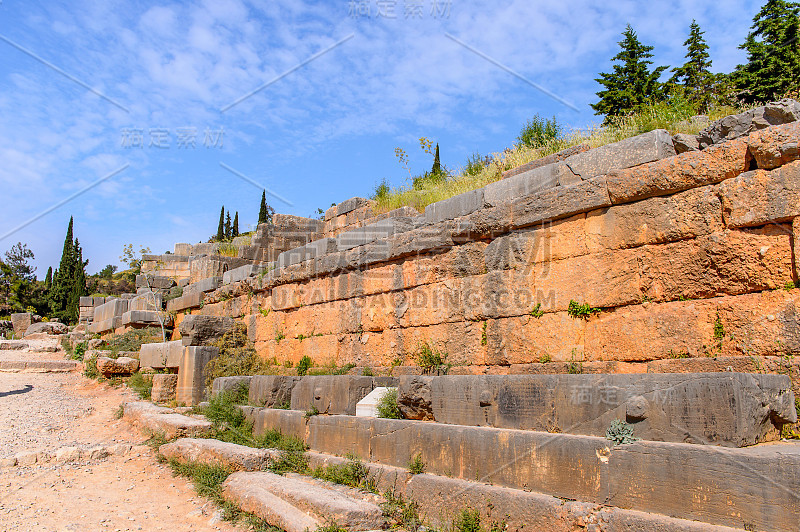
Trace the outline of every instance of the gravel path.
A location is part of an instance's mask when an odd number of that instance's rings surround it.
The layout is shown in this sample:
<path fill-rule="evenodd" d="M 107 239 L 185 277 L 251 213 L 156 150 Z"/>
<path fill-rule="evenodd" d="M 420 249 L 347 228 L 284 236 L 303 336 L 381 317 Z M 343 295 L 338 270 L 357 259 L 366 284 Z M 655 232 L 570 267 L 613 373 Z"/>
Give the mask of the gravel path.
<path fill-rule="evenodd" d="M 143 444 L 144 437 L 114 415 L 122 402 L 139 399 L 124 387 L 116 388 L 85 378 L 79 373 L 0 373 L 0 461 L 21 453 L 51 453 L 47 460 L 4 467 L 0 462 L 0 531 L 136 531 L 163 530 L 172 532 L 195 531 L 215 531 L 234 532 L 241 529 L 221 520 L 219 511 L 214 504 L 198 496 L 189 482 L 173 475 L 169 467 L 158 463 L 153 452 Z M 104 458 L 83 452 L 79 457 L 61 461 L 54 458 L 56 451 L 67 447 L 121 449 Z M 63 354 L 21 351 L 1 352 L 5 360 L 24 360 L 63 359 Z"/>

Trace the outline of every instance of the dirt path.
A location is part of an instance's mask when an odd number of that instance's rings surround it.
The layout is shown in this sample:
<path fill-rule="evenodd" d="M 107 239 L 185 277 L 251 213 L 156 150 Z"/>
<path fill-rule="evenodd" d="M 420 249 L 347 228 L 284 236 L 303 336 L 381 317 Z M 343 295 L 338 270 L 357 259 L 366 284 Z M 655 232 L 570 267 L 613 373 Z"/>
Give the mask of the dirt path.
<path fill-rule="evenodd" d="M 147 530 L 190 531 L 218 530 L 229 531 L 243 530 L 221 520 L 215 506 L 196 495 L 190 483 L 182 478 L 173 476 L 168 466 L 158 464 L 152 451 L 142 444 L 144 438 L 126 423 L 115 418 L 115 411 L 122 402 L 135 399 L 131 392 L 99 384 L 76 373 L 0 373 L 0 530 L 41 531 Z M 15 352 L 2 354 L 6 359 L 25 360 L 54 359 L 54 353 Z M 83 449 L 83 454 L 77 460 L 74 452 L 69 447 Z M 17 457 L 19 464 L 12 467 L 13 457 Z"/>

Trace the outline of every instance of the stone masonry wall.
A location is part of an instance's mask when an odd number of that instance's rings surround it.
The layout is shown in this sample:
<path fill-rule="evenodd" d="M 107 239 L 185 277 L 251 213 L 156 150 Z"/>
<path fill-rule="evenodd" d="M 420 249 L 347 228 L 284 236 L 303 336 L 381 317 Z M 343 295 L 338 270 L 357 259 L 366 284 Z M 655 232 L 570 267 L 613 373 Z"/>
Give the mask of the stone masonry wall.
<path fill-rule="evenodd" d="M 547 363 L 576 362 L 610 371 L 625 370 L 624 364 L 639 364 L 637 371 L 675 371 L 674 364 L 718 362 L 739 368 L 740 359 L 771 368 L 800 352 L 800 327 L 796 245 L 800 234 L 800 164 L 797 146 L 800 124 L 796 122 L 761 130 L 696 151 L 692 151 L 527 194 L 514 195 L 509 201 L 489 202 L 482 190 L 451 199 L 449 211 L 436 210 L 432 219 L 411 219 L 402 229 L 364 245 L 315 258 L 220 288 L 195 313 L 234 316 L 245 321 L 258 351 L 264 358 L 296 362 L 306 354 L 319 363 L 331 362 L 374 366 L 415 365 L 414 355 L 424 342 L 441 350 L 467 373 L 546 372 Z M 572 302 L 603 309 L 585 318 L 575 317 L 568 311 Z"/>

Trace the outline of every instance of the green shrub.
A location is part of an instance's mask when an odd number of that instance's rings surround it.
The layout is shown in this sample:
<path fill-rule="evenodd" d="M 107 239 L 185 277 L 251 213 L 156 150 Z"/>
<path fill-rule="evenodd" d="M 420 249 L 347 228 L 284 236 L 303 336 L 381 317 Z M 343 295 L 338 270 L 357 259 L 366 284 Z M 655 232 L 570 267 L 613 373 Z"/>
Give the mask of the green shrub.
<path fill-rule="evenodd" d="M 537 114 L 524 125 L 517 139 L 518 144 L 530 148 L 538 148 L 543 147 L 563 137 L 564 129 L 557 121 L 555 117 L 551 119 L 545 119 Z"/>
<path fill-rule="evenodd" d="M 309 369 L 313 364 L 313 360 L 306 355 L 301 358 L 297 365 L 297 376 L 303 376 L 307 375 Z"/>
<path fill-rule="evenodd" d="M 446 362 L 447 353 L 438 350 L 438 349 L 426 342 L 422 342 L 419 346 L 415 356 L 417 364 L 423 369 L 425 373 L 431 373 L 444 370 L 445 373 L 447 368 Z"/>
<path fill-rule="evenodd" d="M 633 426 L 615 418 L 606 432 L 606 438 L 616 444 L 614 445 L 631 444 L 640 439 L 635 437 L 634 436 L 634 430 Z"/>
<path fill-rule="evenodd" d="M 719 313 L 717 313 L 716 318 L 714 324 L 714 338 L 718 340 L 722 340 L 725 335 L 724 326 L 721 320 Z"/>
<path fill-rule="evenodd" d="M 544 315 L 544 311 L 541 310 L 541 303 L 537 303 L 535 307 L 533 308 L 529 314 L 533 317 L 538 319 L 542 317 Z"/>
<path fill-rule="evenodd" d="M 303 452 L 293 451 L 282 451 L 277 459 L 273 459 L 268 466 L 269 471 L 278 474 L 283 474 L 289 472 L 301 474 L 309 474 L 308 458 Z"/>
<path fill-rule="evenodd" d="M 374 372 L 373 371 L 370 367 L 364 367 L 362 371 L 362 376 L 375 376 Z"/>
<path fill-rule="evenodd" d="M 305 411 L 304 417 L 307 419 L 311 417 L 316 416 L 320 414 L 320 413 L 319 409 L 314 405 L 312 403 L 309 407 L 309 409 Z"/>
<path fill-rule="evenodd" d="M 72 353 L 70 358 L 81 361 L 83 361 L 88 346 L 88 342 L 84 341 L 78 343 L 75 347 Z"/>
<path fill-rule="evenodd" d="M 473 177 L 480 175 L 484 170 L 487 165 L 486 160 L 478 152 L 474 152 L 467 161 L 462 173 L 463 175 Z"/>
<path fill-rule="evenodd" d="M 109 357 L 116 358 L 121 351 L 139 351 L 143 344 L 163 342 L 163 340 L 160 329 L 149 328 L 143 329 L 133 329 L 119 335 L 116 334 L 109 337 L 104 345 L 97 348 L 100 350 L 110 351 Z"/>
<path fill-rule="evenodd" d="M 371 199 L 379 202 L 384 201 L 388 198 L 391 192 L 391 188 L 387 180 L 384 178 L 377 184 L 371 197 Z"/>
<path fill-rule="evenodd" d="M 592 307 L 587 303 L 584 304 L 580 304 L 573 300 L 570 300 L 568 307 L 568 313 L 571 317 L 576 318 L 587 319 L 592 316 L 601 312 L 601 309 Z"/>
<path fill-rule="evenodd" d="M 419 505 L 414 501 L 406 501 L 401 494 L 396 494 L 392 491 L 388 490 L 384 494 L 385 502 L 381 503 L 381 507 L 384 517 L 393 524 L 392 528 L 401 528 L 411 532 L 416 532 L 421 529 L 422 523 L 419 514 Z"/>
<path fill-rule="evenodd" d="M 390 388 L 380 399 L 377 404 L 377 412 L 379 418 L 396 419 L 402 419 L 402 415 L 398 403 L 398 392 L 397 388 Z"/>
<path fill-rule="evenodd" d="M 453 523 L 453 530 L 456 532 L 482 532 L 480 524 L 481 522 L 480 511 L 466 508 L 461 510 L 454 520 Z"/>
<path fill-rule="evenodd" d="M 141 399 L 149 400 L 151 397 L 153 383 L 152 378 L 146 378 L 142 373 L 135 373 L 128 378 L 126 383 L 129 388 L 138 393 Z"/>
<path fill-rule="evenodd" d="M 425 469 L 425 464 L 422 458 L 421 452 L 412 457 L 408 464 L 408 468 L 410 473 L 414 475 L 424 473 Z"/>
<path fill-rule="evenodd" d="M 370 473 L 369 469 L 358 457 L 350 453 L 346 456 L 347 462 L 343 464 L 336 464 L 317 467 L 312 472 L 313 477 L 339 484 L 372 492 L 376 492 L 376 480 Z"/>
<path fill-rule="evenodd" d="M 83 375 L 89 378 L 94 379 L 99 379 L 100 375 L 99 371 L 98 371 L 95 358 L 92 358 L 84 362 L 84 366 L 85 364 Z"/>
<path fill-rule="evenodd" d="M 219 355 L 210 361 L 205 368 L 205 382 L 207 387 L 211 386 L 215 378 L 228 376 L 272 374 L 272 368 L 269 363 L 260 357 L 257 353 L 252 342 L 248 339 L 246 327 L 240 323 L 236 323 L 233 329 L 227 332 L 214 344 L 219 350 Z"/>

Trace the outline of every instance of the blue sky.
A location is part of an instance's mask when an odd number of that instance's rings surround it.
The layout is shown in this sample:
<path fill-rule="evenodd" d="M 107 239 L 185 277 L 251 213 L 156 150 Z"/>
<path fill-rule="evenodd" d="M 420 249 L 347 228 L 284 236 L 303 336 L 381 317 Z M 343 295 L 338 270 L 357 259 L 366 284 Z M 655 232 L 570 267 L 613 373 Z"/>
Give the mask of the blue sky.
<path fill-rule="evenodd" d="M 715 2 L 568 1 L 564 2 L 431 0 L 279 1 L 214 0 L 187 2 L 84 0 L 38 2 L 3 0 L 0 4 L 0 135 L 0 236 L 32 219 L 39 218 L 0 241 L 0 252 L 22 240 L 35 252 L 39 277 L 59 260 L 68 218 L 73 215 L 90 274 L 117 260 L 125 244 L 148 246 L 157 254 L 172 249 L 174 242 L 204 242 L 215 232 L 221 204 L 239 213 L 243 231 L 256 222 L 261 192 L 256 183 L 275 194 L 267 199 L 280 212 L 307 216 L 352 196 L 368 196 L 382 178 L 401 185 L 408 176 L 393 154 L 396 146 L 409 152 L 413 173 L 430 168 L 430 157 L 419 150 L 417 138 L 427 136 L 440 144 L 443 164 L 456 169 L 475 151 L 486 154 L 511 146 L 523 122 L 538 113 L 579 129 L 599 122 L 588 105 L 596 101 L 597 73 L 608 70 L 624 26 L 630 22 L 644 43 L 655 46 L 656 65 L 681 65 L 688 26 L 694 17 L 705 31 L 716 72 L 729 71 L 745 57 L 738 48 L 762 2 L 739 0 Z M 575 106 L 574 111 L 484 58 L 490 58 Z M 84 189 L 89 189 L 49 213 L 43 213 Z"/>

